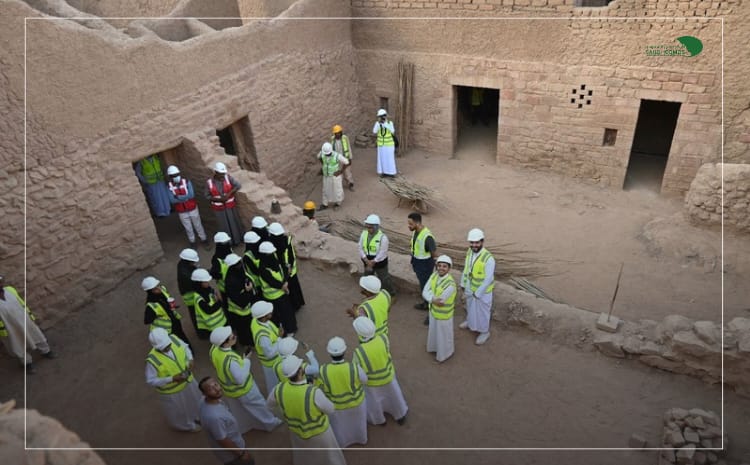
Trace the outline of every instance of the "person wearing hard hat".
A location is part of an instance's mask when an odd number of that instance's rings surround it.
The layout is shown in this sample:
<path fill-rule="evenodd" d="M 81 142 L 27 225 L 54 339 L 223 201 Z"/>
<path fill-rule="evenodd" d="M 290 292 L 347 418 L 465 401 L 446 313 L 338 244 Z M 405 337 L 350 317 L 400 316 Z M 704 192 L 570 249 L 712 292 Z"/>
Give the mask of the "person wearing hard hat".
<path fill-rule="evenodd" d="M 387 111 L 384 109 L 379 109 L 377 113 L 377 120 L 374 125 L 372 132 L 376 135 L 377 147 L 377 172 L 379 176 L 395 177 L 397 170 L 395 158 L 395 149 L 396 143 L 394 122 L 387 118 Z"/>
<path fill-rule="evenodd" d="M 279 381 L 277 376 L 273 367 L 280 358 L 278 350 L 278 339 L 284 336 L 283 329 L 279 329 L 271 319 L 274 311 L 273 304 L 262 300 L 253 304 L 251 308 L 253 319 L 251 325 L 255 348 L 258 358 L 261 363 L 263 369 L 267 392 L 271 392 L 274 387 Z"/>
<path fill-rule="evenodd" d="M 145 373 L 146 383 L 157 390 L 159 394 L 159 401 L 168 423 L 173 428 L 179 431 L 194 432 L 202 431 L 199 422 L 200 415 L 199 410 L 201 396 L 192 372 L 194 365 L 193 354 L 186 343 L 173 334 L 169 335 L 165 329 L 156 327 L 149 333 L 149 341 L 153 347 L 146 357 Z"/>
<path fill-rule="evenodd" d="M 191 278 L 194 271 L 198 268 L 199 262 L 199 256 L 196 250 L 188 248 L 182 250 L 179 255 L 180 259 L 177 264 L 177 279 L 178 289 L 184 303 L 188 310 L 191 321 L 193 326 L 196 331 L 198 330 L 196 320 L 194 304 L 195 302 L 195 293 L 194 284 Z"/>
<path fill-rule="evenodd" d="M 200 406 L 200 420 L 207 435 L 215 456 L 224 464 L 243 465 L 254 465 L 255 462 L 249 451 L 245 450 L 245 441 L 240 431 L 237 420 L 223 400 L 224 392 L 219 382 L 208 375 L 199 381 L 199 388 L 205 397 Z"/>
<path fill-rule="evenodd" d="M 420 295 L 435 267 L 435 257 L 437 257 L 437 251 L 435 238 L 431 231 L 423 225 L 421 213 L 413 212 L 407 216 L 407 223 L 408 229 L 412 232 L 411 247 L 411 265 L 418 279 Z M 419 310 L 428 310 L 428 303 L 422 300 L 413 307 Z"/>
<path fill-rule="evenodd" d="M 307 382 L 303 367 L 303 360 L 291 354 L 282 361 L 282 371 L 288 382 L 279 382 L 267 398 L 267 405 L 271 408 L 280 410 L 290 431 L 293 459 L 293 465 L 330 464 L 328 465 L 345 465 L 346 461 L 334 434 L 330 426 L 329 415 L 335 412 L 335 406 L 325 395 L 321 389 Z"/>
<path fill-rule="evenodd" d="M 241 184 L 235 179 L 229 175 L 225 164 L 221 162 L 217 162 L 214 166 L 214 175 L 206 181 L 205 198 L 209 200 L 211 208 L 215 213 L 220 231 L 225 231 L 231 238 L 231 244 L 236 245 L 241 242 L 243 229 L 236 207 L 236 202 L 235 193 L 241 188 Z"/>
<path fill-rule="evenodd" d="M 380 425 L 386 423 L 385 413 L 391 415 L 399 425 L 403 425 L 408 412 L 408 408 L 396 376 L 390 351 L 388 337 L 382 334 L 376 334 L 375 324 L 368 317 L 358 317 L 353 321 L 353 326 L 359 338 L 360 344 L 354 351 L 354 358 L 357 365 L 363 368 L 367 377 L 366 388 L 367 420 L 371 425 Z"/>
<path fill-rule="evenodd" d="M 261 288 L 259 274 L 260 258 L 259 247 L 261 240 L 258 234 L 252 231 L 247 231 L 243 237 L 243 240 L 245 244 L 245 251 L 242 257 L 243 266 L 245 273 L 246 279 L 252 283 L 256 291 L 260 292 Z"/>
<path fill-rule="evenodd" d="M 200 238 L 201 242 L 206 248 L 210 247 L 201 220 L 192 183 L 187 179 L 181 176 L 179 168 L 171 164 L 166 171 L 170 179 L 168 183 L 168 187 L 170 195 L 170 202 L 178 213 L 178 216 L 186 232 L 191 248 L 195 249 L 196 245 L 196 234 Z"/>
<path fill-rule="evenodd" d="M 321 150 L 317 156 L 322 165 L 323 182 L 322 187 L 322 198 L 319 210 L 324 210 L 328 208 L 329 202 L 333 202 L 335 208 L 339 207 L 344 198 L 344 193 L 342 183 L 342 173 L 345 167 L 349 164 L 349 160 L 339 152 L 334 151 L 331 143 L 327 142 L 322 145 Z"/>
<path fill-rule="evenodd" d="M 159 280 L 152 276 L 148 276 L 143 279 L 141 284 L 142 290 L 146 292 L 146 297 L 144 319 L 144 324 L 149 325 L 150 331 L 158 327 L 165 329 L 168 333 L 175 335 L 192 347 L 182 328 L 181 321 L 182 316 L 176 310 L 177 306 L 174 298 L 171 297 L 165 286 L 161 285 Z"/>
<path fill-rule="evenodd" d="M 376 333 L 388 336 L 388 319 L 391 303 L 391 299 L 390 295 L 386 290 L 382 289 L 380 280 L 374 275 L 362 276 L 359 281 L 361 292 L 365 297 L 364 301 L 358 305 L 354 304 L 346 311 L 353 319 L 362 316 L 367 317 L 373 321 L 376 327 Z"/>
<path fill-rule="evenodd" d="M 260 242 L 269 241 L 268 222 L 264 217 L 260 216 L 254 216 L 251 221 L 251 231 L 256 233 L 260 238 Z"/>
<path fill-rule="evenodd" d="M 343 167 L 343 175 L 350 191 L 354 191 L 354 179 L 351 164 L 353 160 L 353 155 L 348 137 L 345 133 L 344 135 L 342 126 L 337 124 L 333 126 L 332 131 L 333 134 L 330 141 L 333 147 L 333 151 L 341 154 L 350 162 Z"/>
<path fill-rule="evenodd" d="M 374 274 L 380 279 L 382 287 L 387 290 L 391 297 L 395 297 L 395 292 L 388 269 L 388 252 L 389 242 L 388 237 L 384 234 L 380 228 L 381 221 L 378 215 L 370 214 L 364 221 L 365 228 L 361 234 L 359 240 L 359 251 L 360 257 L 364 265 L 364 275 L 370 275 Z"/>
<path fill-rule="evenodd" d="M 270 241 L 277 250 L 276 254 L 278 259 L 286 268 L 288 272 L 289 296 L 292 306 L 295 312 L 305 305 L 305 301 L 298 275 L 296 251 L 294 247 L 292 234 L 287 234 L 281 223 L 275 222 L 269 225 L 268 229 L 270 237 Z"/>
<path fill-rule="evenodd" d="M 247 348 L 253 345 L 252 334 L 250 328 L 252 318 L 250 308 L 252 304 L 260 299 L 259 289 L 256 289 L 251 281 L 247 279 L 241 257 L 233 253 L 225 257 L 225 262 L 228 267 L 225 281 L 225 297 L 227 301 L 227 317 L 228 321 L 239 341 L 239 344 Z"/>
<path fill-rule="evenodd" d="M 490 336 L 490 322 L 493 297 L 495 262 L 494 257 L 484 246 L 484 234 L 481 229 L 475 228 L 469 231 L 467 238 L 470 246 L 467 252 L 464 268 L 461 279 L 461 290 L 466 301 L 467 319 L 460 324 L 458 328 L 467 329 L 479 333 L 474 344 L 481 345 L 486 343 Z"/>
<path fill-rule="evenodd" d="M 274 366 L 274 370 L 280 382 L 285 382 L 286 380 L 282 371 L 282 364 L 284 359 L 289 356 L 295 354 L 299 346 L 299 341 L 293 337 L 287 336 L 279 339 L 277 345 L 280 358 L 277 361 Z M 307 362 L 303 362 L 303 366 L 305 374 L 309 379 L 316 378 L 319 374 L 319 364 L 313 350 L 309 349 L 306 353 Z"/>
<path fill-rule="evenodd" d="M 209 354 L 219 382 L 226 397 L 226 402 L 238 423 L 240 432 L 245 433 L 252 429 L 258 429 L 269 432 L 273 430 L 282 423 L 266 406 L 265 400 L 253 378 L 251 371 L 250 350 L 246 351 L 244 357 L 231 348 L 237 343 L 237 337 L 229 325 L 212 330 L 210 338 L 211 346 Z"/>
<path fill-rule="evenodd" d="M 196 332 L 200 340 L 205 340 L 209 339 L 211 330 L 226 325 L 226 318 L 221 300 L 221 295 L 210 286 L 211 276 L 207 270 L 199 268 L 192 272 L 191 279 L 195 291 L 194 310 L 196 317 Z"/>
<path fill-rule="evenodd" d="M 266 241 L 261 243 L 259 247 L 260 257 L 259 273 L 263 298 L 272 304 L 274 309 L 273 322 L 283 329 L 286 335 L 293 336 L 297 330 L 297 323 L 294 309 L 289 296 L 289 273 L 286 267 L 278 259 L 276 254 L 277 250 L 271 242 Z"/>
<path fill-rule="evenodd" d="M 336 410 L 329 417 L 332 429 L 340 447 L 344 448 L 354 444 L 367 444 L 367 412 L 364 385 L 367 381 L 367 376 L 361 367 L 355 363 L 346 361 L 344 357 L 347 348 L 344 339 L 340 337 L 333 337 L 328 341 L 327 350 L 333 362 L 321 365 L 318 382 L 325 395 L 333 402 Z"/>
<path fill-rule="evenodd" d="M 152 154 L 143 159 L 139 160 L 135 165 L 135 173 L 141 184 L 145 192 L 147 200 L 153 216 L 160 218 L 168 217 L 171 211 L 171 207 L 169 197 L 169 192 L 165 180 L 159 155 L 157 154 Z"/>
<path fill-rule="evenodd" d="M 307 218 L 311 220 L 315 220 L 315 216 L 316 206 L 315 202 L 308 200 L 303 205 L 303 215 L 307 217 Z"/>
<path fill-rule="evenodd" d="M 451 258 L 446 255 L 442 255 L 437 258 L 436 265 L 436 271 L 432 274 L 422 290 L 422 296 L 429 304 L 429 325 L 426 351 L 436 353 L 436 360 L 441 363 L 449 358 L 454 352 L 453 318 L 457 288 L 455 281 L 450 273 L 452 262 Z"/>
<path fill-rule="evenodd" d="M 14 286 L 4 285 L 4 279 L 0 275 L 0 338 L 5 346 L 7 351 L 18 359 L 21 365 L 25 367 L 27 374 L 33 374 L 36 370 L 32 362 L 32 358 L 27 349 L 39 351 L 43 357 L 51 359 L 56 358 L 56 354 L 51 350 L 45 335 L 35 322 L 36 318 L 30 310 Z"/>
<path fill-rule="evenodd" d="M 225 232 L 221 231 L 214 234 L 215 250 L 211 260 L 211 264 L 210 273 L 216 282 L 217 288 L 222 295 L 224 308 L 226 309 L 226 299 L 224 299 L 223 295 L 225 291 L 225 279 L 228 268 L 225 262 L 225 258 L 230 254 L 233 253 L 231 246 L 231 237 Z"/>

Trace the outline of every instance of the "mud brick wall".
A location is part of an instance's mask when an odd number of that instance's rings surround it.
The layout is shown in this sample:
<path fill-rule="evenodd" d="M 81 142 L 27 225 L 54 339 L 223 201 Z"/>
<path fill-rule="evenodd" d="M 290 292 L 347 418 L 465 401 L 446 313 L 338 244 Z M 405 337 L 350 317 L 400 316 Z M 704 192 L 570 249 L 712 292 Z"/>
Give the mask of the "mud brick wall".
<path fill-rule="evenodd" d="M 685 200 L 685 211 L 690 221 L 697 225 L 720 226 L 723 212 L 725 227 L 731 228 L 744 233 L 750 233 L 750 164 L 716 164 L 710 163 L 701 166 L 687 193 Z M 722 212 L 722 171 L 723 173 L 723 183 L 724 203 Z"/>

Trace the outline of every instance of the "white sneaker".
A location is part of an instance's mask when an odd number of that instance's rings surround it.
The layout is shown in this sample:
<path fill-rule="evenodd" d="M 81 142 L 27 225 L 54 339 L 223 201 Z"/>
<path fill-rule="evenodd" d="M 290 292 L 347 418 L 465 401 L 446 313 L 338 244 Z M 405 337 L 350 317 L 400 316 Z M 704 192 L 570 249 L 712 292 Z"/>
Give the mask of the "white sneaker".
<path fill-rule="evenodd" d="M 482 345 L 487 342 L 487 341 L 490 337 L 490 332 L 483 332 L 485 333 L 480 333 L 476 339 L 475 344 L 478 345 Z"/>
<path fill-rule="evenodd" d="M 467 329 L 468 327 L 468 321 L 463 321 L 463 322 L 459 324 L 459 328 L 462 329 Z"/>

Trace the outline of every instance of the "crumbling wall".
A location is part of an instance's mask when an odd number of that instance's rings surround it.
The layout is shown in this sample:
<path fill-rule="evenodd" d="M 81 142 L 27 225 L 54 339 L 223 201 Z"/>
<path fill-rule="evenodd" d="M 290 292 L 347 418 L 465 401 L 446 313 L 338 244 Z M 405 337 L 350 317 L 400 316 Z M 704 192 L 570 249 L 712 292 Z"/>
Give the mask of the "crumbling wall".
<path fill-rule="evenodd" d="M 237 0 L 239 11 L 244 23 L 252 21 L 250 18 L 261 18 L 276 17 L 294 4 L 297 0 Z M 331 15 L 334 16 L 345 16 L 343 15 Z M 345 7 L 348 12 L 348 5 Z"/>
<path fill-rule="evenodd" d="M 700 168 L 687 193 L 685 200 L 685 211 L 688 218 L 693 224 L 708 226 L 720 226 L 723 214 L 724 226 L 746 233 L 750 233 L 750 164 L 737 164 L 707 163 Z M 722 189 L 724 195 L 722 208 Z"/>

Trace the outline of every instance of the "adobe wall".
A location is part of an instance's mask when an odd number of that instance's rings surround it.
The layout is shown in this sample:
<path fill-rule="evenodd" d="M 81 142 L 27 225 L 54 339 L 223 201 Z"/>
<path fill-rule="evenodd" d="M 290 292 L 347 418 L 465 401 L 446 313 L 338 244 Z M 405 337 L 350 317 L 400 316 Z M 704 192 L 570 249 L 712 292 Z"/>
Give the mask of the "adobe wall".
<path fill-rule="evenodd" d="M 685 199 L 685 213 L 692 224 L 717 227 L 721 225 L 722 213 L 724 218 L 724 226 L 745 233 L 750 233 L 750 164 L 714 164 L 710 163 L 702 166 L 692 183 Z M 723 178 L 723 211 L 722 208 L 722 176 Z"/>

